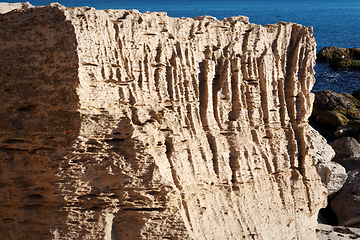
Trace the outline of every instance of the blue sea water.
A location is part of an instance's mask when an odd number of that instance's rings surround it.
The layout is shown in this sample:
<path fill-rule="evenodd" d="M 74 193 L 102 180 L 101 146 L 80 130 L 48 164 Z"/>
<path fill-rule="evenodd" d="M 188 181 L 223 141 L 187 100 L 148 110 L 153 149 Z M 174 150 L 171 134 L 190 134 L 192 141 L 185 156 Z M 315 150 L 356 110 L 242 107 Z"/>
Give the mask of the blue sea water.
<path fill-rule="evenodd" d="M 206 15 L 214 16 L 220 20 L 226 17 L 241 15 L 248 16 L 251 22 L 263 25 L 275 23 L 282 21 L 289 22 L 295 22 L 307 26 L 313 26 L 318 51 L 326 46 L 347 47 L 360 47 L 360 0 L 299 0 L 295 1 L 291 0 L 159 0 L 155 1 L 147 0 L 105 0 L 101 1 L 95 0 L 56 0 L 60 3 L 68 7 L 81 6 L 88 6 L 100 9 L 137 9 L 141 12 L 150 11 L 160 11 L 165 12 L 172 17 L 192 17 Z M 343 92 L 350 93 L 354 90 L 360 88 L 360 71 L 350 70 L 333 70 L 328 67 L 328 64 L 322 64 L 318 63 L 315 68 L 317 81 L 313 91 L 317 91 L 325 89 L 329 89 L 339 92 Z M 52 0 L 29 0 L 32 4 L 37 6 L 49 4 Z"/>

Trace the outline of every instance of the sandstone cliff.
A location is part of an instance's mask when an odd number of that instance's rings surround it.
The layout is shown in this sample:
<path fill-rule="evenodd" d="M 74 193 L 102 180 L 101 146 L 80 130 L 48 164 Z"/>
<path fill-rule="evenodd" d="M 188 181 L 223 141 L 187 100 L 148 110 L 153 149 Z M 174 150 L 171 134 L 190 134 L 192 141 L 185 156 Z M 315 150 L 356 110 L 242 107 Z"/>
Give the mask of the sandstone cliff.
<path fill-rule="evenodd" d="M 0 101 L 1 156 L 0 161 L 0 235 L 7 239 L 314 239 L 318 210 L 325 206 L 326 195 L 312 162 L 312 148 L 307 120 L 311 113 L 313 98 L 310 91 L 314 83 L 315 42 L 310 28 L 290 23 L 261 26 L 249 23 L 247 17 L 233 17 L 220 21 L 208 16 L 194 18 L 170 18 L 164 13 L 140 13 L 136 11 L 116 10 L 98 11 L 92 8 L 68 8 L 53 4 L 0 15 Z"/>

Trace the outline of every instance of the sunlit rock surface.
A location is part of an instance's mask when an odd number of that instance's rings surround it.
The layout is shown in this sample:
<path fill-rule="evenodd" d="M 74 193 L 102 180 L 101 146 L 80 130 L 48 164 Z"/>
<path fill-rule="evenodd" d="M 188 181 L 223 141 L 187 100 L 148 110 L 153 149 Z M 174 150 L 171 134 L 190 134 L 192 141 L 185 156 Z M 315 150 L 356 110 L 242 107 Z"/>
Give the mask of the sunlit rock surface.
<path fill-rule="evenodd" d="M 0 165 L 0 235 L 7 239 L 314 239 L 318 210 L 325 205 L 327 195 L 312 161 L 313 148 L 307 119 L 311 113 L 313 97 L 310 91 L 314 83 L 315 43 L 311 29 L 292 23 L 281 23 L 263 26 L 249 23 L 247 17 L 233 17 L 220 21 L 209 16 L 194 18 L 170 18 L 164 13 L 140 13 L 136 11 L 114 10 L 98 11 L 92 8 L 67 8 L 53 3 L 47 6 L 15 11 L 0 15 L 0 101 L 1 156 Z"/>

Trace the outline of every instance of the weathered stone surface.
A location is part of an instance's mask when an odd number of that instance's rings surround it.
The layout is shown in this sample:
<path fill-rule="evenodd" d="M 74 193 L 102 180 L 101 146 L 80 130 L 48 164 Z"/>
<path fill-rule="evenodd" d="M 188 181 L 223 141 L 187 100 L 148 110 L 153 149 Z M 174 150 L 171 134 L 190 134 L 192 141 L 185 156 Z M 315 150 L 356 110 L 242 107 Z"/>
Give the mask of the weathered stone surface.
<path fill-rule="evenodd" d="M 342 114 L 337 112 L 329 111 L 324 111 L 319 114 L 316 119 L 317 122 L 332 126 L 335 127 L 344 126 L 350 121 Z"/>
<path fill-rule="evenodd" d="M 330 127 L 332 126 L 335 127 L 334 132 L 336 137 L 351 136 L 357 138 L 359 137 L 360 129 L 360 125 L 359 121 L 360 117 L 360 101 L 353 96 L 349 94 L 339 93 L 334 92 L 330 90 L 323 90 L 315 93 L 315 98 L 312 116 L 316 121 L 317 124 L 325 124 Z M 336 132 L 336 127 L 339 127 L 337 131 Z"/>
<path fill-rule="evenodd" d="M 336 195 L 331 202 L 332 208 L 338 219 L 338 224 L 344 226 L 355 227 L 360 228 L 360 210 L 359 206 L 360 202 L 360 158 L 352 158 L 350 159 L 345 159 L 339 160 L 339 163 L 346 168 L 348 176 L 347 180 L 343 187 Z"/>
<path fill-rule="evenodd" d="M 354 60 L 347 58 L 338 58 L 340 59 L 335 59 L 330 61 L 330 67 L 335 69 L 342 68 L 350 68 L 360 70 L 360 62 L 358 60 Z"/>
<path fill-rule="evenodd" d="M 316 230 L 316 234 L 319 240 L 347 240 L 360 239 L 360 229 L 356 228 L 352 228 L 340 226 L 332 226 L 324 224 L 319 223 L 317 228 Z"/>
<path fill-rule="evenodd" d="M 323 162 L 319 163 L 316 165 L 317 171 L 318 172 L 321 179 L 327 189 L 328 195 L 330 199 L 334 194 L 340 190 L 346 181 L 347 177 L 346 171 L 344 167 L 336 162 L 329 161 L 327 162 Z"/>
<path fill-rule="evenodd" d="M 348 48 L 330 47 L 326 47 L 322 49 L 317 54 L 317 61 L 322 62 L 328 62 L 330 63 L 330 67 L 335 68 L 349 68 L 360 69 L 360 62 L 357 60 L 360 60 L 360 48 Z"/>
<path fill-rule="evenodd" d="M 313 128 L 311 128 L 310 136 L 315 150 L 315 152 L 312 157 L 318 173 L 320 177 L 322 182 L 327 189 L 328 197 L 331 198 L 335 193 L 341 189 L 346 180 L 347 176 L 345 168 L 339 164 L 331 161 L 335 157 L 335 152 L 332 147 L 328 144 L 326 139 L 317 131 Z"/>
<path fill-rule="evenodd" d="M 356 119 L 352 120 L 351 120 L 344 126 L 338 127 L 337 131 L 334 134 L 335 136 L 339 138 L 347 136 L 350 136 L 356 138 L 359 142 L 360 126 L 360 120 Z"/>
<path fill-rule="evenodd" d="M 316 92 L 315 95 L 314 107 L 313 109 L 312 116 L 315 117 L 319 116 L 322 112 L 331 111 L 343 114 L 346 118 L 351 119 L 355 119 L 360 118 L 360 111 L 358 110 L 360 107 L 360 101 L 351 95 L 342 93 L 337 93 L 330 90 L 322 90 L 324 91 Z"/>
<path fill-rule="evenodd" d="M 333 160 L 335 161 L 341 159 L 351 158 L 356 157 L 360 157 L 360 145 L 358 141 L 355 138 L 351 137 L 343 137 L 338 139 L 331 143 L 330 144 L 336 153 L 336 154 Z"/>
<path fill-rule="evenodd" d="M 338 59 L 344 58 L 356 60 L 360 60 L 360 48 L 349 48 L 331 47 L 324 47 L 324 48 L 320 50 L 317 54 L 317 61 L 323 62 Z"/>
<path fill-rule="evenodd" d="M 311 127 L 310 138 L 311 136 L 312 143 L 314 147 L 314 154 L 312 155 L 313 161 L 315 165 L 322 162 L 326 162 L 330 161 L 334 158 L 336 153 L 335 152 L 333 148 L 327 143 L 327 141 L 318 131 Z"/>
<path fill-rule="evenodd" d="M 313 97 L 310 91 L 314 83 L 315 42 L 310 28 L 291 23 L 262 26 L 249 23 L 247 17 L 234 17 L 219 21 L 211 17 L 187 18 L 170 18 L 164 13 L 140 13 L 136 11 L 114 10 L 97 11 L 91 8 L 69 8 L 53 5 L 0 15 L 0 69 L 1 131 L 0 220 L 2 224 L 0 235 L 8 239 L 249 239 L 314 239 L 318 210 L 326 204 L 326 194 L 312 161 L 313 148 L 307 119 L 311 113 Z"/>
<path fill-rule="evenodd" d="M 35 7 L 28 2 L 22 3 L 12 3 L 0 2 L 0 14 L 3 14 L 9 12 L 13 10 L 21 10 L 28 9 L 33 7 Z"/>

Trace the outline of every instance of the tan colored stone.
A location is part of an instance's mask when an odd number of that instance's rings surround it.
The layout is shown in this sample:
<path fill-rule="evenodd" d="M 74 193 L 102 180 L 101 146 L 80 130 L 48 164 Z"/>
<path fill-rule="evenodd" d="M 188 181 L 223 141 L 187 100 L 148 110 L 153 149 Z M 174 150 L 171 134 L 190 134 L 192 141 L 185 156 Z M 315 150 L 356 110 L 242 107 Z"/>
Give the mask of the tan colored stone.
<path fill-rule="evenodd" d="M 356 228 L 352 228 L 340 226 L 332 226 L 324 224 L 319 223 L 317 228 L 316 230 L 317 236 L 319 240 L 344 240 L 359 239 L 360 237 L 360 229 Z"/>
<path fill-rule="evenodd" d="M 23 10 L 28 9 L 34 7 L 34 6 L 29 3 L 30 2 L 18 3 L 12 3 L 0 2 L 0 14 L 2 14 L 15 10 Z"/>
<path fill-rule="evenodd" d="M 346 181 L 347 177 L 346 169 L 344 167 L 337 163 L 332 161 L 327 161 L 329 162 L 321 162 L 316 165 L 317 171 L 318 172 L 321 179 L 327 189 L 328 194 L 329 198 L 332 198 L 343 186 Z"/>
<path fill-rule="evenodd" d="M 313 146 L 315 151 L 313 155 L 312 154 L 313 161 L 315 165 L 319 163 L 328 162 L 332 160 L 335 156 L 336 154 L 333 148 L 328 144 L 326 139 L 315 129 L 311 127 L 310 138 L 311 136 L 312 144 Z"/>
<path fill-rule="evenodd" d="M 249 23 L 246 17 L 233 17 L 220 21 L 208 16 L 196 18 L 170 18 L 164 13 L 140 13 L 136 11 L 114 10 L 98 11 L 92 8 L 69 8 L 53 5 L 0 15 L 0 50 L 3 54 L 0 65 L 1 95 L 1 149 L 0 220 L 3 224 L 0 234 L 9 238 L 32 239 L 104 239 L 316 239 L 315 233 L 318 210 L 326 205 L 326 194 L 312 161 L 313 148 L 307 119 L 311 113 L 313 96 L 310 91 L 314 83 L 315 44 L 312 29 L 290 23 L 261 26 Z"/>
<path fill-rule="evenodd" d="M 339 164 L 335 162 L 331 161 L 335 156 L 335 152 L 333 148 L 328 144 L 326 139 L 316 130 L 312 127 L 311 130 L 310 135 L 315 152 L 312 156 L 315 165 L 322 182 L 327 189 L 328 198 L 332 198 L 335 193 L 341 189 L 346 180 L 347 176 L 345 168 Z"/>

